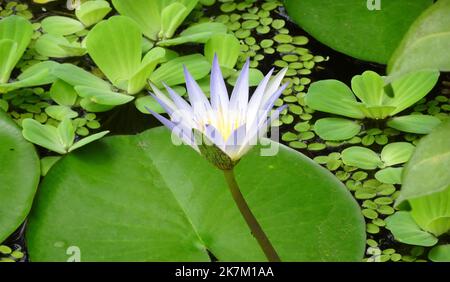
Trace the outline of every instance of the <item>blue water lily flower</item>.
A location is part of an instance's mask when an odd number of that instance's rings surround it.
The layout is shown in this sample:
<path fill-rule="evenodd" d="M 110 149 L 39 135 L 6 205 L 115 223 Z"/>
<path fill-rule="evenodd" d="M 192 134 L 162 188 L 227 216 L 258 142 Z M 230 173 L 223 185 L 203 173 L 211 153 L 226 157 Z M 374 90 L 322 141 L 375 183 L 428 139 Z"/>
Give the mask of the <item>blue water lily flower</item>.
<path fill-rule="evenodd" d="M 255 144 L 260 137 L 265 135 L 272 122 L 277 119 L 284 106 L 278 108 L 272 112 L 273 105 L 287 85 L 279 86 L 286 72 L 285 68 L 272 78 L 273 68 L 259 84 L 249 100 L 249 61 L 246 62 L 240 74 L 230 97 L 223 78 L 217 57 L 214 57 L 211 73 L 210 88 L 210 101 L 185 67 L 184 72 L 189 99 L 189 103 L 168 86 L 164 85 L 169 94 L 170 98 L 164 94 L 152 84 L 153 93 L 152 95 L 170 116 L 170 120 L 153 111 L 149 110 L 154 116 L 184 142 L 203 154 L 202 150 L 195 133 L 201 133 L 204 142 L 208 141 L 228 157 L 234 164 Z"/>

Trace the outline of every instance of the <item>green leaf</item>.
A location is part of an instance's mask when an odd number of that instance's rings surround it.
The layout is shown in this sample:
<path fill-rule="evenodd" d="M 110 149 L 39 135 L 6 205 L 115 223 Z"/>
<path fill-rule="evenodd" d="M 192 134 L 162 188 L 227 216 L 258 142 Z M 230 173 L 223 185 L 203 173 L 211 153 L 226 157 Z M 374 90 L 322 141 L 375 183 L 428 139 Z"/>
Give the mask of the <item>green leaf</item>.
<path fill-rule="evenodd" d="M 196 80 L 200 79 L 204 77 L 209 74 L 210 68 L 210 64 L 206 58 L 200 54 L 193 54 L 190 55 L 178 57 L 167 62 L 163 64 L 153 72 L 150 76 L 150 81 L 158 87 L 162 88 L 163 82 L 170 86 L 184 83 L 184 77 L 183 66 L 185 66 Z"/>
<path fill-rule="evenodd" d="M 88 27 L 102 20 L 112 9 L 107 1 L 99 0 L 94 1 L 88 1 L 83 3 L 75 10 L 75 14 L 78 19 L 84 24 L 84 26 Z"/>
<path fill-rule="evenodd" d="M 77 93 L 72 85 L 69 84 L 62 80 L 58 80 L 53 83 L 51 87 L 49 92 L 52 99 L 54 101 L 59 105 L 64 106 L 72 106 L 75 104 L 78 97 Z"/>
<path fill-rule="evenodd" d="M 76 42 L 69 42 L 65 37 L 56 35 L 48 34 L 42 34 L 36 41 L 34 45 L 35 50 L 41 55 L 43 56 L 57 58 L 62 58 L 76 56 L 81 56 L 85 54 L 86 50 L 82 47 L 80 43 Z"/>
<path fill-rule="evenodd" d="M 69 106 L 59 105 L 52 105 L 45 108 L 45 112 L 52 118 L 60 121 L 64 119 L 66 117 L 72 118 L 76 118 L 79 114 L 77 112 L 72 110 Z"/>
<path fill-rule="evenodd" d="M 165 111 L 163 107 L 152 97 L 148 95 L 137 98 L 135 101 L 135 105 L 138 110 L 142 113 L 147 114 L 152 114 L 146 109 L 149 109 L 157 113 L 165 113 Z"/>
<path fill-rule="evenodd" d="M 395 142 L 387 145 L 382 149 L 381 154 L 381 160 L 384 162 L 385 166 L 391 166 L 407 162 L 410 158 L 413 152 L 414 152 L 415 146 L 410 143 L 406 142 Z"/>
<path fill-rule="evenodd" d="M 378 167 L 382 167 L 383 163 L 380 158 L 379 155 L 370 149 L 364 147 L 354 146 L 344 149 L 342 152 L 342 160 L 346 165 L 353 166 L 363 169 L 370 170 L 375 169 Z"/>
<path fill-rule="evenodd" d="M 428 7 L 432 4 L 433 0 L 421 0 L 411 1 L 407 0 L 387 1 L 375 1 L 382 3 L 379 10 L 369 9 L 374 1 L 346 0 L 337 1 L 333 0 L 301 0 L 285 0 L 285 4 L 289 17 L 307 32 L 326 45 L 338 51 L 359 59 L 386 64 L 414 20 Z"/>
<path fill-rule="evenodd" d="M 230 34 L 216 34 L 211 37 L 206 43 L 204 47 L 204 52 L 205 56 L 211 64 L 215 55 L 217 55 L 220 67 L 225 67 L 230 69 L 234 68 L 240 53 L 240 43 L 238 39 L 234 35 Z"/>
<path fill-rule="evenodd" d="M 342 82 L 335 80 L 320 80 L 322 81 L 315 82 L 311 84 L 305 99 L 308 106 L 316 110 L 345 116 L 358 119 L 364 118 L 364 115 L 358 107 L 358 104 L 354 95 L 350 89 Z"/>
<path fill-rule="evenodd" d="M 23 73 L 18 76 L 16 81 L 9 83 L 4 84 L 0 84 L 0 93 L 10 91 L 21 88 L 37 86 L 42 85 L 49 84 L 55 81 L 56 77 L 52 73 L 53 68 L 59 65 L 55 62 L 51 61 L 43 61 L 32 66 L 26 69 Z"/>
<path fill-rule="evenodd" d="M 89 32 L 86 41 L 87 51 L 97 65 L 111 82 L 117 87 L 123 90 L 127 90 L 127 82 L 136 72 L 140 68 L 141 62 L 141 52 L 142 34 L 137 24 L 127 17 L 121 16 L 114 16 L 106 20 L 99 23 Z"/>
<path fill-rule="evenodd" d="M 103 139 L 68 155 L 54 166 L 44 179 L 27 227 L 27 243 L 31 261 L 67 261 L 66 249 L 70 246 L 77 246 L 81 249 L 81 261 L 210 261 L 207 250 L 221 261 L 264 261 L 265 258 L 235 205 L 221 173 L 189 147 L 172 145 L 170 132 L 163 128 L 156 128 L 135 136 L 116 136 Z M 250 207 L 280 255 L 283 261 L 361 261 L 364 252 L 365 242 L 364 222 L 357 204 L 345 187 L 329 172 L 301 154 L 281 145 L 277 155 L 261 157 L 258 147 L 251 151 L 236 167 L 237 180 Z"/>
<path fill-rule="evenodd" d="M 389 184 L 401 184 L 401 178 L 403 170 L 402 166 L 398 168 L 396 167 L 387 167 L 389 168 L 382 169 L 376 172 L 375 174 L 375 178 L 382 183 Z"/>
<path fill-rule="evenodd" d="M 158 42 L 158 46 L 169 46 L 178 45 L 186 43 L 205 43 L 214 35 L 219 35 L 217 34 L 225 35 L 227 32 L 227 27 L 222 23 L 208 22 L 200 23 L 192 25 L 183 31 L 181 32 L 179 36 L 175 38 L 162 40 Z"/>
<path fill-rule="evenodd" d="M 439 77 L 439 71 L 433 71 L 425 70 L 423 71 L 419 71 L 407 74 L 396 79 L 391 83 L 394 95 L 390 100 L 386 102 L 386 105 L 397 107 L 390 115 L 394 115 L 400 112 L 409 107 L 427 95 L 433 88 L 437 82 Z"/>
<path fill-rule="evenodd" d="M 421 228 L 437 236 L 447 233 L 450 229 L 450 183 L 445 190 L 418 198 L 410 199 L 409 203 L 411 207 L 411 214 L 414 219 Z"/>
<path fill-rule="evenodd" d="M 70 147 L 69 152 L 73 151 L 82 147 L 88 144 L 100 139 L 109 133 L 109 131 L 103 131 L 98 133 L 97 133 L 84 138 L 75 143 L 74 145 Z"/>
<path fill-rule="evenodd" d="M 60 122 L 57 129 L 61 142 L 65 148 L 70 148 L 73 144 L 75 137 L 75 131 L 72 123 L 70 119 L 71 118 L 66 117 Z"/>
<path fill-rule="evenodd" d="M 419 134 L 428 134 L 436 127 L 441 123 L 441 120 L 436 117 L 429 115 L 409 115 L 405 116 L 397 117 L 392 118 L 387 121 L 387 125 L 392 128 L 405 132 Z"/>
<path fill-rule="evenodd" d="M 251 87 L 256 86 L 263 80 L 264 76 L 264 74 L 259 70 L 254 68 L 250 68 L 249 71 L 249 86 Z M 227 80 L 228 84 L 235 86 L 235 84 L 238 78 L 241 73 L 241 69 L 240 71 L 234 71 L 231 75 Z"/>
<path fill-rule="evenodd" d="M 30 42 L 33 32 L 33 28 L 30 22 L 22 17 L 14 15 L 10 15 L 0 20 L 0 83 L 7 83 L 14 67 L 18 62 L 22 56 Z"/>
<path fill-rule="evenodd" d="M 448 47 L 450 43 L 450 10 L 450 4 L 448 0 L 440 0 L 430 7 L 417 18 L 411 26 L 389 61 L 388 68 L 388 72 L 392 75 L 400 74 L 423 69 L 438 69 L 442 71 L 450 71 L 450 58 L 448 55 Z"/>
<path fill-rule="evenodd" d="M 33 119 L 27 119 L 22 120 L 22 131 L 24 138 L 33 143 L 43 147 L 60 154 L 65 154 L 67 151 L 67 149 L 61 141 L 59 133 L 57 128 L 53 126 L 49 125 L 43 125 Z"/>
<path fill-rule="evenodd" d="M 81 107 L 89 112 L 103 112 L 108 111 L 114 108 L 114 106 L 104 105 L 98 104 L 94 102 L 89 98 L 84 98 L 80 100 L 80 105 Z"/>
<path fill-rule="evenodd" d="M 83 69 L 74 65 L 70 64 L 61 64 L 53 69 L 53 74 L 60 79 L 74 86 L 84 86 L 97 88 L 107 90 L 111 90 L 111 85 L 107 82 L 102 79 Z"/>
<path fill-rule="evenodd" d="M 80 97 L 86 98 L 93 102 L 97 104 L 109 106 L 115 106 L 125 104 L 129 102 L 135 98 L 132 96 L 106 90 L 95 88 L 84 86 L 76 86 L 75 89 Z"/>
<path fill-rule="evenodd" d="M 359 104 L 361 105 L 358 105 L 358 109 L 367 117 L 373 119 L 384 119 L 389 116 L 394 112 L 396 108 L 393 106 L 367 106 L 363 104 Z"/>
<path fill-rule="evenodd" d="M 428 257 L 431 261 L 436 262 L 450 262 L 450 244 L 445 244 L 447 245 L 441 245 L 433 247 L 428 254 Z"/>
<path fill-rule="evenodd" d="M 386 224 L 386 228 L 390 230 L 393 234 L 396 240 L 403 243 L 412 245 L 423 246 L 427 246 L 427 247 L 435 245 L 439 240 L 431 234 L 420 229 L 411 216 L 409 212 L 403 211 L 399 211 L 385 220 Z"/>
<path fill-rule="evenodd" d="M 399 197 L 396 202 L 396 205 L 400 205 L 403 201 L 418 198 L 445 190 L 450 184 L 450 175 L 447 168 L 450 167 L 450 143 L 447 141 L 450 140 L 450 120 L 447 120 L 437 127 L 428 135 L 422 138 L 415 150 L 415 152 L 405 167 L 403 178 L 403 185 Z"/>
<path fill-rule="evenodd" d="M 8 39 L 2 39 L 0 42 L 0 83 L 4 83 L 8 82 L 9 78 L 10 78 L 11 72 L 14 68 L 15 64 L 14 59 L 16 55 L 16 50 L 18 45 L 15 41 Z"/>
<path fill-rule="evenodd" d="M 376 73 L 372 71 L 366 71 L 361 75 L 357 75 L 352 78 L 351 83 L 352 89 L 354 93 L 365 105 L 370 106 L 380 106 L 383 104 L 384 92 L 384 81 L 382 77 Z"/>
<path fill-rule="evenodd" d="M 53 165 L 62 158 L 60 157 L 62 156 L 48 156 L 40 159 L 41 169 L 41 176 L 45 176 Z"/>
<path fill-rule="evenodd" d="M 130 94 L 135 94 L 142 90 L 147 83 L 147 80 L 152 72 L 153 72 L 157 64 L 161 62 L 165 58 L 166 54 L 165 49 L 157 47 L 150 50 L 144 57 L 141 64 L 140 68 L 133 75 L 130 79 L 127 92 Z"/>
<path fill-rule="evenodd" d="M 49 16 L 41 21 L 41 25 L 44 32 L 57 36 L 61 36 L 73 34 L 83 30 L 85 26 L 80 22 L 72 18 L 60 16 Z"/>
<path fill-rule="evenodd" d="M 162 5 L 164 4 L 162 0 L 112 0 L 113 5 L 116 10 L 122 15 L 124 15 L 132 19 L 139 25 L 141 32 L 146 36 L 151 39 L 156 40 L 158 39 L 158 35 L 161 29 L 161 15 Z"/>
<path fill-rule="evenodd" d="M 0 242 L 2 242 L 17 229 L 27 216 L 31 208 L 34 196 L 38 187 L 40 170 L 39 165 L 39 159 L 33 145 L 24 139 L 19 128 L 15 122 L 7 116 L 7 114 L 0 110 L 0 180 Z"/>
<path fill-rule="evenodd" d="M 361 125 L 357 122 L 345 119 L 339 118 L 323 118 L 318 120 L 317 120 L 314 126 L 314 130 L 321 139 L 325 140 L 329 140 L 338 141 L 350 139 L 359 133 L 361 129 Z"/>
<path fill-rule="evenodd" d="M 164 38 L 171 38 L 178 27 L 183 21 L 186 14 L 187 9 L 184 5 L 180 3 L 174 2 L 164 8 L 161 13 L 161 33 Z"/>

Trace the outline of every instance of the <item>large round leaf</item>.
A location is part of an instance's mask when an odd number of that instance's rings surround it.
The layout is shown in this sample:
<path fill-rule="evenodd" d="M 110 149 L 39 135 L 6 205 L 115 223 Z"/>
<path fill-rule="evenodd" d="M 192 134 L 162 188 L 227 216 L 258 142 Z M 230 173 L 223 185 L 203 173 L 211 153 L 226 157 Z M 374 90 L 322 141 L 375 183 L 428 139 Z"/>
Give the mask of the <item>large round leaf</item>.
<path fill-rule="evenodd" d="M 27 238 L 31 261 L 67 261 L 66 249 L 72 246 L 79 248 L 82 261 L 209 261 L 208 251 L 220 261 L 264 261 L 265 257 L 251 234 L 233 201 L 221 172 L 210 164 L 189 147 L 172 145 L 169 132 L 163 128 L 156 128 L 134 136 L 117 136 L 104 139 L 66 156 L 51 169 L 44 180 L 28 225 Z M 277 155 L 272 157 L 260 156 L 258 148 L 253 149 L 236 167 L 237 180 L 248 203 L 280 255 L 283 261 L 350 261 L 359 260 L 363 257 L 365 239 L 364 222 L 357 204 L 346 189 L 333 175 L 304 156 L 282 145 Z"/>
<path fill-rule="evenodd" d="M 40 172 L 39 159 L 32 144 L 26 141 L 22 136 L 21 130 L 18 127 L 4 112 L 0 110 L 0 243 L 6 239 L 11 233 L 15 231 L 24 220 L 31 208 L 32 202 L 39 182 Z"/>
<path fill-rule="evenodd" d="M 432 4 L 433 0 L 414 0 L 378 1 L 381 5 L 380 10 L 375 10 L 371 8 L 379 8 L 370 4 L 375 1 L 353 0 L 285 0 L 285 5 L 290 17 L 304 29 L 318 40 L 336 50 L 359 59 L 381 63 L 387 63 L 390 57 L 413 21 L 419 16 L 422 11 Z"/>

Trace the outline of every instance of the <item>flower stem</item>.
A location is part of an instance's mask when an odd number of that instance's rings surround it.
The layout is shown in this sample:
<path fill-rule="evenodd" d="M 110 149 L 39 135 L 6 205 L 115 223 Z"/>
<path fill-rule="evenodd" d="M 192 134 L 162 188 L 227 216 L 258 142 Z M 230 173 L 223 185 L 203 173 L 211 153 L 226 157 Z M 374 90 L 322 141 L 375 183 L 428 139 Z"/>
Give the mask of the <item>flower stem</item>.
<path fill-rule="evenodd" d="M 245 220 L 253 235 L 257 241 L 264 253 L 269 262 L 279 262 L 281 261 L 276 251 L 269 240 L 267 236 L 262 229 L 260 225 L 251 211 L 242 194 L 236 181 L 233 169 L 228 170 L 223 170 L 224 174 L 226 180 L 231 193 L 236 204 Z"/>

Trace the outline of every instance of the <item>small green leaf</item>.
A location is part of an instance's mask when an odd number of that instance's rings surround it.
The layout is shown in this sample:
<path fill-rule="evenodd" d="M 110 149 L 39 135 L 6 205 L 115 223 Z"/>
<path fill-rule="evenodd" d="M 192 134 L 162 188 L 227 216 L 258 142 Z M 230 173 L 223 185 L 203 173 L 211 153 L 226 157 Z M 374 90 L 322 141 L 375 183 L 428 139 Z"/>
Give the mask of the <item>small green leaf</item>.
<path fill-rule="evenodd" d="M 335 80 L 323 80 L 311 84 L 305 99 L 307 105 L 313 109 L 320 111 L 341 115 L 352 118 L 361 119 L 365 117 L 359 108 L 355 97 L 351 90 L 342 82 Z"/>
<path fill-rule="evenodd" d="M 392 118 L 387 121 L 387 125 L 392 128 L 405 132 L 419 134 L 428 134 L 436 127 L 441 123 L 441 120 L 433 116 L 429 115 L 409 115 L 405 116 L 397 117 Z"/>
<path fill-rule="evenodd" d="M 84 26 L 88 27 L 102 20 L 112 9 L 107 1 L 99 0 L 95 1 L 88 1 L 83 3 L 75 10 L 75 14 L 78 19 L 84 24 Z"/>
<path fill-rule="evenodd" d="M 157 113 L 165 113 L 165 111 L 163 107 L 152 97 L 148 95 L 147 95 L 140 97 L 135 100 L 135 105 L 138 110 L 142 113 L 146 114 L 150 114 L 150 112 L 146 109 L 149 109 Z"/>
<path fill-rule="evenodd" d="M 130 94 L 134 94 L 142 90 L 147 83 L 147 79 L 154 70 L 157 64 L 161 62 L 165 58 L 166 52 L 164 48 L 157 47 L 150 50 L 144 57 L 141 64 L 140 68 L 133 74 L 128 83 L 128 88 L 127 92 Z"/>
<path fill-rule="evenodd" d="M 175 2 L 163 8 L 161 14 L 161 33 L 164 38 L 171 38 L 178 27 L 183 21 L 187 11 L 187 7 L 180 3 Z"/>
<path fill-rule="evenodd" d="M 378 106 L 382 105 L 383 101 L 384 93 L 384 82 L 382 77 L 376 73 L 372 71 L 365 71 L 363 74 L 354 76 L 351 81 L 352 89 L 354 93 L 365 105 L 370 106 Z"/>
<path fill-rule="evenodd" d="M 369 170 L 375 169 L 378 167 L 382 167 L 383 163 L 377 153 L 365 147 L 353 146 L 346 149 L 342 151 L 342 158 L 343 162 L 347 165 Z"/>
<path fill-rule="evenodd" d="M 111 85 L 107 82 L 87 71 L 79 67 L 72 64 L 61 64 L 54 68 L 53 71 L 54 75 L 68 83 L 74 86 L 84 86 L 102 89 L 105 90 L 111 90 Z"/>
<path fill-rule="evenodd" d="M 167 62 L 163 64 L 158 68 L 150 75 L 150 79 L 157 87 L 162 88 L 163 82 L 170 86 L 184 83 L 184 77 L 183 66 L 185 66 L 191 74 L 196 80 L 200 79 L 204 77 L 209 74 L 210 68 L 210 64 L 206 58 L 200 54 L 194 54 L 190 55 L 178 57 Z"/>
<path fill-rule="evenodd" d="M 206 43 L 204 47 L 204 53 L 206 58 L 212 63 L 214 55 L 217 55 L 220 67 L 225 67 L 230 69 L 234 68 L 240 53 L 240 43 L 238 39 L 234 35 L 230 34 L 216 34 L 211 37 Z"/>
<path fill-rule="evenodd" d="M 438 80 L 440 74 L 438 71 L 428 70 L 423 70 L 410 73 L 395 79 L 391 84 L 392 86 L 394 96 L 388 101 L 384 104 L 388 106 L 394 106 L 396 109 L 390 115 L 394 115 L 404 110 L 412 105 L 427 95 L 435 85 Z"/>
<path fill-rule="evenodd" d="M 72 145 L 74 141 L 75 135 L 75 131 L 72 123 L 70 118 L 67 117 L 62 120 L 58 126 L 57 130 L 60 137 L 61 142 L 66 149 L 70 148 Z"/>
<path fill-rule="evenodd" d="M 42 20 L 41 23 L 42 28 L 45 32 L 53 35 L 60 36 L 68 35 L 76 33 L 84 29 L 84 25 L 80 22 L 72 18 L 60 16 L 49 16 Z"/>
<path fill-rule="evenodd" d="M 52 85 L 50 89 L 50 96 L 58 105 L 65 106 L 70 106 L 74 105 L 78 97 L 77 93 L 72 85 L 71 85 L 67 83 L 62 80 L 56 80 Z"/>
<path fill-rule="evenodd" d="M 66 117 L 71 118 L 75 118 L 79 115 L 78 114 L 77 112 L 72 110 L 69 106 L 56 105 L 52 105 L 45 108 L 45 110 L 46 114 L 50 116 L 52 118 L 60 121 L 64 119 Z"/>
<path fill-rule="evenodd" d="M 75 143 L 74 145 L 70 147 L 68 151 L 70 152 L 75 150 L 90 143 L 100 139 L 110 132 L 108 131 L 103 131 L 98 133 L 97 133 L 84 138 Z"/>
<path fill-rule="evenodd" d="M 264 77 L 264 74 L 259 70 L 254 68 L 250 68 L 249 71 L 249 86 L 257 86 L 261 81 Z M 230 85 L 234 86 L 241 72 L 242 71 L 234 71 L 227 81 Z"/>
<path fill-rule="evenodd" d="M 43 147 L 60 154 L 64 154 L 68 152 L 61 141 L 60 136 L 56 127 L 49 125 L 43 125 L 36 121 L 32 119 L 24 119 L 22 122 L 22 132 L 24 137 L 29 141 Z"/>
<path fill-rule="evenodd" d="M 431 261 L 436 262 L 450 262 L 450 244 L 444 244 L 446 245 L 441 245 L 433 247 L 428 254 L 428 257 Z"/>
<path fill-rule="evenodd" d="M 210 22 L 201 23 L 195 24 L 189 27 L 180 33 L 180 35 L 175 38 L 158 41 L 158 46 L 169 46 L 178 45 L 186 43 L 205 43 L 214 35 L 220 34 L 225 35 L 227 31 L 227 27 L 222 23 Z"/>
<path fill-rule="evenodd" d="M 37 40 L 34 45 L 35 50 L 41 55 L 43 56 L 57 58 L 62 58 L 76 56 L 81 56 L 85 54 L 86 50 L 82 47 L 80 43 L 76 42 L 69 42 L 65 37 L 56 35 L 48 34 L 42 34 Z"/>
<path fill-rule="evenodd" d="M 48 156 L 40 159 L 41 169 L 41 176 L 45 176 L 54 164 L 60 160 L 61 158 L 61 156 Z"/>
<path fill-rule="evenodd" d="M 338 141 L 350 139 L 359 133 L 362 126 L 357 122 L 341 118 L 323 118 L 318 120 L 317 120 L 314 126 L 314 130 L 321 139 L 325 140 L 329 140 Z"/>
<path fill-rule="evenodd" d="M 360 110 L 366 117 L 374 119 L 384 119 L 389 116 L 394 112 L 396 108 L 393 106 L 367 106 L 363 104 L 361 104 L 357 106 Z"/>
<path fill-rule="evenodd" d="M 121 94 L 116 92 L 84 86 L 76 86 L 75 89 L 80 97 L 86 98 L 95 103 L 102 105 L 111 106 L 115 106 L 125 104 L 129 102 L 135 98 L 129 95 Z"/>
<path fill-rule="evenodd" d="M 396 168 L 398 167 L 393 168 L 389 167 L 378 171 L 375 174 L 375 178 L 379 181 L 383 183 L 390 184 L 401 184 L 401 179 L 403 168 Z"/>
<path fill-rule="evenodd" d="M 381 154 L 381 160 L 384 162 L 385 166 L 390 166 L 407 162 L 410 158 L 413 152 L 414 152 L 415 146 L 410 143 L 406 142 L 395 142 L 387 145 L 382 149 Z"/>
<path fill-rule="evenodd" d="M 411 216 L 409 212 L 403 211 L 399 211 L 385 220 L 386 224 L 386 228 L 390 230 L 393 234 L 396 240 L 403 243 L 412 245 L 425 246 L 429 247 L 435 245 L 439 240 L 431 234 L 420 229 L 420 228 Z"/>

